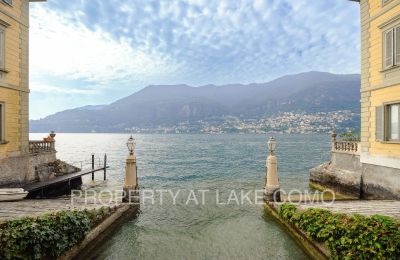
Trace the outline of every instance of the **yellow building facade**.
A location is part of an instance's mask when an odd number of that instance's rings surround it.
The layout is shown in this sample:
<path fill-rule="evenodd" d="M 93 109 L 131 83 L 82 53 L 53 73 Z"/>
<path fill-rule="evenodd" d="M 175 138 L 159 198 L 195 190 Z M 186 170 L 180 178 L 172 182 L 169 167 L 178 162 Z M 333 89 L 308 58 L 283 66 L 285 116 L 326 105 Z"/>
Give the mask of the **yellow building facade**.
<path fill-rule="evenodd" d="M 392 198 L 400 198 L 400 0 L 360 0 L 361 12 L 361 130 L 361 150 L 360 159 L 362 166 L 362 181 L 366 197 L 372 193 L 373 197 Z"/>
<path fill-rule="evenodd" d="M 0 0 L 0 186 L 14 184 L 18 184 L 26 182 L 29 160 L 29 67 L 29 2 L 36 2 L 25 0 Z"/>

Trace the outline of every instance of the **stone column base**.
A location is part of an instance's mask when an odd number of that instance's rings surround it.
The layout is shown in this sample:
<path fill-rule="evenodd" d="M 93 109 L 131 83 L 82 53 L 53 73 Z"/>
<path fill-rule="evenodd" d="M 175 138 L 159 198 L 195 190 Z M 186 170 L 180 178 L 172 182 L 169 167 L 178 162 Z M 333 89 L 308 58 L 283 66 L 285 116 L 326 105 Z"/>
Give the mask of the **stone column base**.
<path fill-rule="evenodd" d="M 123 197 L 122 201 L 126 203 L 139 204 L 140 202 L 140 194 L 137 186 L 135 187 L 124 187 L 123 190 Z"/>
<path fill-rule="evenodd" d="M 274 189 L 266 189 L 264 192 L 264 201 L 275 202 L 281 202 L 280 189 L 278 188 Z"/>

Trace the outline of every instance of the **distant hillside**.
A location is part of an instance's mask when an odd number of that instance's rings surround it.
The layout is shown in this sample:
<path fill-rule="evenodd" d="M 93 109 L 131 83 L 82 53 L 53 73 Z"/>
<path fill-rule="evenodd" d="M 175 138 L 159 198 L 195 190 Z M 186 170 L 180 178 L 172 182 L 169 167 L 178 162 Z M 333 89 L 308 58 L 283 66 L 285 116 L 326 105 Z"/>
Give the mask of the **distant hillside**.
<path fill-rule="evenodd" d="M 299 74 L 282 77 L 267 83 L 251 84 L 247 85 L 235 84 L 218 86 L 212 85 L 193 87 L 186 85 L 151 85 L 129 96 L 108 105 L 96 106 L 87 106 L 60 112 L 39 120 L 31 120 L 30 125 L 30 132 L 47 132 L 51 130 L 58 132 L 122 132 L 125 128 L 136 127 L 156 127 L 160 125 L 172 125 L 182 122 L 192 122 L 225 116 L 235 116 L 243 118 L 255 118 L 266 117 L 278 112 L 287 112 L 291 111 L 312 113 L 320 111 L 325 112 L 348 109 L 359 113 L 360 87 L 360 75 L 338 75 L 322 72 L 308 72 Z"/>

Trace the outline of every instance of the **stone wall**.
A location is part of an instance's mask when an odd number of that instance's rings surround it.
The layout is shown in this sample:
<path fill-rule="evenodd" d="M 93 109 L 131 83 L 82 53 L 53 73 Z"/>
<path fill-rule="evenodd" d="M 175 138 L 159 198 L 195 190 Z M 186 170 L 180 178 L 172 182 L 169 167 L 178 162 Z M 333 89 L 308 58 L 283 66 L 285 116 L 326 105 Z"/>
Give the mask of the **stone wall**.
<path fill-rule="evenodd" d="M 45 164 L 56 161 L 56 152 L 54 151 L 47 151 L 49 152 L 45 152 L 36 154 L 31 154 L 29 160 L 29 167 L 28 174 L 26 180 L 27 183 L 38 181 L 39 181 L 39 177 L 35 168 L 39 165 Z"/>
<path fill-rule="evenodd" d="M 330 189 L 342 195 L 343 195 L 355 198 L 360 198 L 361 190 L 361 170 L 360 155 L 334 152 L 332 153 L 331 161 L 318 166 L 310 170 L 310 186 L 319 189 Z"/>
<path fill-rule="evenodd" d="M 20 187 L 24 185 L 38 180 L 38 176 L 35 170 L 35 167 L 41 164 L 52 162 L 56 160 L 56 151 L 50 152 L 51 151 L 47 152 L 20 156 L 16 156 L 5 158 L 0 160 L 0 187 Z"/>
<path fill-rule="evenodd" d="M 0 160 L 0 187 L 20 187 L 26 183 L 26 175 L 28 171 L 29 165 L 29 155 L 24 155 L 22 156 L 17 156 L 7 157 Z"/>
<path fill-rule="evenodd" d="M 336 152 L 332 152 L 331 161 L 318 166 L 310 170 L 310 186 L 319 189 L 330 189 L 341 194 L 356 198 L 367 199 L 393 199 L 400 200 L 400 170 L 392 168 L 368 164 L 360 162 L 360 156 L 356 154 L 352 154 Z"/>
<path fill-rule="evenodd" d="M 362 163 L 362 190 L 361 197 L 367 199 L 393 199 L 400 200 L 400 170 L 392 168 L 374 165 Z"/>

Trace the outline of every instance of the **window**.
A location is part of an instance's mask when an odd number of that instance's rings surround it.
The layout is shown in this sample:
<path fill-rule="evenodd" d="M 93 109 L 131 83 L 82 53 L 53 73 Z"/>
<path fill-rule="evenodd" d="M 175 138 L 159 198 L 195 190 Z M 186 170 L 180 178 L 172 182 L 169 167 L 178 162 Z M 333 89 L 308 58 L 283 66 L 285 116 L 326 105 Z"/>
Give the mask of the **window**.
<path fill-rule="evenodd" d="M 394 66 L 399 66 L 400 64 L 400 26 L 398 26 L 398 27 L 390 29 L 390 30 L 385 32 L 384 35 L 384 51 L 383 68 L 386 69 L 390 68 Z"/>
<path fill-rule="evenodd" d="M 400 103 L 396 104 L 392 104 L 383 106 L 376 107 L 376 141 L 391 141 L 400 142 Z"/>
<path fill-rule="evenodd" d="M 0 103 L 0 143 L 6 142 L 5 141 L 5 107 L 4 103 Z"/>
<path fill-rule="evenodd" d="M 384 6 L 393 0 L 382 0 L 382 6 Z"/>
<path fill-rule="evenodd" d="M 3 2 L 8 3 L 6 4 L 12 5 L 12 0 L 3 0 Z"/>
<path fill-rule="evenodd" d="M 5 70 L 5 28 L 1 26 L 0 27 L 0 70 Z"/>
<path fill-rule="evenodd" d="M 399 121 L 400 113 L 400 104 L 395 104 L 397 105 L 390 105 L 387 107 L 388 113 L 388 138 L 386 138 L 390 141 L 400 141 L 400 126 Z"/>

